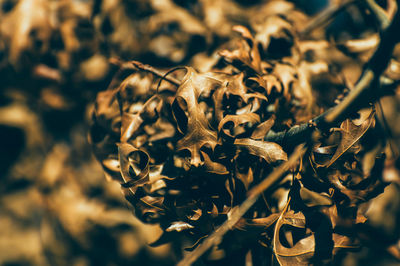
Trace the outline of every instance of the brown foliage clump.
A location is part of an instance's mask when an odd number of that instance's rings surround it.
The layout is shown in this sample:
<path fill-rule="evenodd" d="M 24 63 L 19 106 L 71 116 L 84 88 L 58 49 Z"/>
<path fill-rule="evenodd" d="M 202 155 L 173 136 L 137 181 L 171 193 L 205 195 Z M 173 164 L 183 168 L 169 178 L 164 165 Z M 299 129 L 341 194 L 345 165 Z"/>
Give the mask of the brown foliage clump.
<path fill-rule="evenodd" d="M 361 51 L 346 57 L 339 48 L 352 49 L 351 40 L 341 45 L 322 40 L 303 40 L 301 24 L 309 21 L 307 16 L 282 0 L 266 4 L 270 10 L 262 20 L 256 17 L 250 20 L 250 27 L 234 26 L 233 30 L 241 36 L 218 51 L 219 59 L 205 58 L 199 59 L 201 73 L 192 67 L 174 68 L 164 75 L 150 66 L 134 61 L 121 64 L 122 69 L 131 70 L 131 74 L 118 83 L 118 75 L 107 91 L 99 93 L 93 115 L 93 124 L 90 137 L 96 155 L 108 177 L 121 183 L 122 191 L 135 210 L 135 215 L 144 222 L 159 224 L 165 233 L 152 245 L 158 245 L 171 241 L 179 243 L 188 251 L 180 265 L 191 264 L 214 245 L 203 261 L 236 262 L 271 262 L 271 255 L 282 265 L 340 262 L 346 251 L 357 251 L 367 242 L 376 241 L 369 230 L 374 230 L 365 207 L 374 202 L 389 184 L 385 172 L 387 165 L 398 157 L 390 149 L 374 104 L 369 105 L 381 96 L 368 97 L 363 94 L 372 87 L 363 85 L 366 69 L 353 90 L 360 90 L 361 98 L 348 90 L 356 81 L 354 71 L 363 72 L 358 62 L 364 60 Z M 379 85 L 385 95 L 397 86 L 398 79 L 386 73 L 380 76 L 387 64 L 384 57 L 375 62 L 381 54 L 379 47 L 369 63 L 381 64 L 382 70 L 375 66 L 370 66 L 377 80 L 388 79 Z M 386 232 L 378 240 L 388 250 L 392 250 L 397 239 Z M 398 42 L 381 37 L 381 46 L 393 47 Z M 391 25 L 381 26 L 388 31 L 398 29 L 396 14 Z M 293 149 L 301 143 L 306 143 L 306 149 Z M 287 8 L 277 12 L 276 4 Z M 288 153 L 298 159 L 288 161 Z M 336 107 L 327 97 L 339 103 Z M 209 64 L 208 70 L 200 65 Z"/>

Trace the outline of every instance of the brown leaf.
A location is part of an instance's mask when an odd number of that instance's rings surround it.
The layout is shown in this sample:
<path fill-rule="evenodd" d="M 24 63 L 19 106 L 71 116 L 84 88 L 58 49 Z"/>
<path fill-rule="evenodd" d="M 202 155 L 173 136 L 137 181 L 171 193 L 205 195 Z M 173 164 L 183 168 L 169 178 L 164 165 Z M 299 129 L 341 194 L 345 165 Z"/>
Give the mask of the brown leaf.
<path fill-rule="evenodd" d="M 227 169 L 223 164 L 216 162 L 212 161 L 209 156 L 206 152 L 200 151 L 204 159 L 204 163 L 203 168 L 206 172 L 211 173 L 222 175 L 225 175 L 229 173 Z"/>
<path fill-rule="evenodd" d="M 120 167 L 120 171 L 124 182 L 122 185 L 125 190 L 129 190 L 131 193 L 135 194 L 138 186 L 143 186 L 149 182 L 149 155 L 145 152 L 136 148 L 131 145 L 127 143 L 122 143 L 118 145 Z"/>
<path fill-rule="evenodd" d="M 250 124 L 254 124 L 259 123 L 260 119 L 259 115 L 258 115 L 254 113 L 246 113 L 248 114 L 236 115 L 226 115 L 220 122 L 218 126 L 218 131 L 221 132 L 221 130 L 224 134 L 233 138 L 240 134 L 240 133 L 244 133 L 234 129 L 240 125 L 250 123 Z M 233 128 L 229 126 L 233 124 Z M 234 132 L 233 133 L 232 135 L 230 131 Z"/>
<path fill-rule="evenodd" d="M 262 226 L 263 228 L 267 228 L 272 225 L 279 219 L 280 215 L 279 213 L 273 213 L 268 216 L 263 218 L 246 219 L 246 224 L 249 226 Z"/>
<path fill-rule="evenodd" d="M 259 86 L 265 89 L 267 95 L 270 95 L 273 90 L 273 88 L 276 92 L 280 93 L 282 90 L 282 85 L 278 78 L 274 75 L 270 74 L 266 75 L 260 76 L 257 75 L 256 77 L 250 77 L 249 80 L 253 80 L 258 83 Z"/>
<path fill-rule="evenodd" d="M 105 128 L 111 128 L 110 122 L 116 118 L 120 113 L 120 112 L 116 98 L 117 90 L 107 90 L 98 93 L 96 99 L 94 114 L 96 118 L 96 122 L 98 123 Z"/>
<path fill-rule="evenodd" d="M 352 121 L 348 119 L 344 121 L 341 125 L 340 130 L 342 134 L 341 141 L 339 145 L 334 154 L 330 160 L 324 167 L 329 167 L 341 156 L 359 140 L 371 126 L 374 122 L 374 115 L 375 113 L 372 109 L 369 115 L 360 125 L 355 125 Z"/>
<path fill-rule="evenodd" d="M 228 61 L 240 68 L 244 67 L 256 73 L 261 73 L 261 60 L 257 45 L 255 45 L 254 39 L 251 33 L 246 27 L 237 25 L 239 26 L 233 26 L 233 30 L 241 34 L 243 39 L 238 42 L 238 48 L 232 51 L 224 50 L 219 52 L 220 56 L 224 57 Z"/>
<path fill-rule="evenodd" d="M 294 41 L 294 34 L 292 25 L 284 18 L 280 16 L 276 15 L 267 17 L 264 22 L 256 27 L 257 34 L 254 39 L 259 43 L 260 43 L 262 48 L 265 55 L 270 55 L 274 57 L 279 56 L 287 56 L 291 55 L 291 49 L 293 45 Z M 279 46 L 276 45 L 279 43 Z"/>
<path fill-rule="evenodd" d="M 287 155 L 280 145 L 276 144 L 277 143 L 262 141 L 258 141 L 250 139 L 236 139 L 234 143 L 237 147 L 242 148 L 246 150 L 251 154 L 263 158 L 266 162 L 271 163 L 276 162 L 281 160 L 286 161 L 287 159 Z"/>
<path fill-rule="evenodd" d="M 193 210 L 193 214 L 191 215 L 186 216 L 189 217 L 187 218 L 193 221 L 195 221 L 199 220 L 199 219 L 202 215 L 202 210 L 200 209 L 195 209 L 197 210 Z"/>
<path fill-rule="evenodd" d="M 273 74 L 277 77 L 281 84 L 283 89 L 283 95 L 288 98 L 290 97 L 292 91 L 291 90 L 294 86 L 294 85 L 298 83 L 298 75 L 296 67 L 290 64 L 285 64 L 279 63 L 274 66 Z"/>
<path fill-rule="evenodd" d="M 250 185 L 253 181 L 254 180 L 253 171 L 250 167 L 246 173 L 242 173 L 238 171 L 236 173 L 236 178 L 237 178 L 242 181 L 246 189 L 247 190 L 248 190 Z"/>
<path fill-rule="evenodd" d="M 141 118 L 140 113 L 134 114 L 132 114 L 125 112 L 122 114 L 121 129 L 121 136 L 120 138 L 121 142 L 125 142 L 129 140 L 132 136 L 139 128 L 143 122 L 143 119 Z"/>
<path fill-rule="evenodd" d="M 339 49 L 343 50 L 348 53 L 352 54 L 359 53 L 372 52 L 379 42 L 379 38 L 378 34 L 371 34 L 371 35 L 363 39 L 355 39 L 346 41 L 343 43 L 338 43 L 337 45 Z M 368 56 L 369 58 L 371 55 L 371 53 L 369 53 Z"/>
<path fill-rule="evenodd" d="M 280 265 L 309 265 L 315 254 L 316 245 L 315 234 L 306 228 L 306 219 L 303 213 L 290 211 L 286 212 L 284 210 L 276 223 L 273 242 L 274 244 L 274 252 Z M 334 233 L 332 234 L 333 248 L 332 252 L 335 253 L 341 249 L 354 249 L 358 248 L 348 237 Z M 294 242 L 293 235 L 295 228 L 302 229 L 302 237 L 296 242 Z M 286 236 L 286 245 L 282 245 L 282 236 Z M 284 231 L 282 228 L 284 225 L 287 225 Z"/>
<path fill-rule="evenodd" d="M 172 105 L 174 116 L 178 126 L 179 131 L 184 134 L 183 138 L 178 141 L 177 146 L 177 151 L 187 150 L 190 152 L 191 156 L 190 164 L 197 167 L 203 164 L 200 154 L 200 150 L 204 145 L 208 145 L 213 149 L 217 143 L 217 133 L 211 129 L 208 121 L 199 103 L 199 98 L 202 93 L 207 90 L 211 90 L 220 85 L 219 81 L 211 77 L 204 75 L 200 75 L 193 69 L 188 67 L 187 72 L 183 80 L 181 85 L 178 89 L 175 99 Z"/>
<path fill-rule="evenodd" d="M 150 126 L 152 132 L 145 131 L 149 136 L 148 142 L 154 142 L 160 140 L 170 138 L 174 136 L 176 132 L 175 127 L 170 123 L 164 119 L 160 117 L 155 123 Z M 144 129 L 147 130 L 146 126 Z"/>
<path fill-rule="evenodd" d="M 250 219 L 242 218 L 235 224 L 234 228 L 249 234 L 251 236 L 250 230 L 251 231 L 256 235 L 261 233 L 271 226 L 279 219 L 280 215 L 280 213 L 273 213 L 266 217 Z M 246 236 L 242 237 L 246 239 Z"/>
<path fill-rule="evenodd" d="M 219 73 L 214 73 L 213 77 L 219 80 L 222 85 L 216 89 L 212 96 L 214 104 L 214 110 L 215 122 L 219 123 L 223 119 L 225 112 L 223 104 L 224 99 L 232 100 L 231 95 L 238 96 L 241 101 L 247 105 L 242 108 L 242 110 L 236 110 L 236 114 L 242 114 L 246 113 L 253 112 L 259 107 L 261 101 L 268 101 L 267 97 L 263 94 L 256 92 L 250 91 L 248 87 L 246 87 L 244 80 L 244 73 L 243 72 L 234 75 L 230 75 Z"/>
<path fill-rule="evenodd" d="M 140 127 L 145 119 L 147 123 L 153 120 L 157 119 L 158 115 L 156 110 L 157 106 L 161 103 L 160 99 L 155 95 L 147 100 L 142 106 L 140 111 L 134 114 L 129 113 L 124 111 L 122 115 L 121 128 L 121 136 L 120 141 L 125 142 L 129 140 L 136 132 Z"/>
<path fill-rule="evenodd" d="M 308 207 L 317 206 L 328 205 L 332 205 L 332 199 L 326 195 L 315 192 L 304 187 L 301 187 L 300 190 L 300 196 L 305 205 L 310 206 Z"/>
<path fill-rule="evenodd" d="M 275 122 L 275 115 L 273 115 L 267 120 L 258 125 L 254 131 L 253 132 L 251 136 L 252 139 L 263 139 L 271 129 Z"/>
<path fill-rule="evenodd" d="M 175 231 L 180 232 L 184 230 L 188 230 L 194 228 L 193 226 L 187 223 L 180 221 L 176 222 L 174 222 L 164 231 L 169 232 Z"/>

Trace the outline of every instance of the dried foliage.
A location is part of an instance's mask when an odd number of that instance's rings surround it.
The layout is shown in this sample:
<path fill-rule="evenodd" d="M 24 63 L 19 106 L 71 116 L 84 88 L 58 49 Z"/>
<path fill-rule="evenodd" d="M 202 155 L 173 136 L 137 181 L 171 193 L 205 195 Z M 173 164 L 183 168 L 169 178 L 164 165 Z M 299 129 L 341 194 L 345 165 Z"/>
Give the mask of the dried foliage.
<path fill-rule="evenodd" d="M 79 1 L 23 0 L 0 0 L 0 71 L 4 87 L 0 111 L 0 134 L 13 152 L 1 163 L 5 184 L 3 191 L 0 223 L 13 234 L 7 232 L 7 242 L 12 243 L 0 263 L 24 263 L 58 265 L 192 264 L 205 265 L 281 265 L 398 263 L 400 259 L 399 233 L 400 199 L 399 146 L 400 142 L 398 85 L 400 80 L 400 53 L 397 33 L 400 28 L 399 0 L 330 1 L 324 9 L 318 7 L 315 1 L 154 0 L 150 1 L 108 0 Z M 146 226 L 131 216 L 117 192 L 118 183 L 136 218 L 151 226 Z M 101 171 L 88 150 L 93 152 L 108 180 L 117 181 L 105 184 L 101 179 Z M 87 122 L 90 148 L 84 139 Z M 23 240 L 30 243 L 25 249 L 17 248 Z"/>
<path fill-rule="evenodd" d="M 361 70 L 363 58 L 360 52 L 353 52 L 350 56 L 341 54 L 340 49 L 353 47 L 352 39 L 341 45 L 323 40 L 305 40 L 299 34 L 302 24 L 308 21 L 307 16 L 285 1 L 274 1 L 266 4 L 263 19 L 249 19 L 249 26 L 234 26 L 233 30 L 241 37 L 218 51 L 220 58 L 200 72 L 191 67 L 173 69 L 163 76 L 148 67 L 132 61 L 132 74 L 98 95 L 93 120 L 91 140 L 97 158 L 110 178 L 120 182 L 125 196 L 135 209 L 135 215 L 145 222 L 159 224 L 165 233 L 152 245 L 158 245 L 171 241 L 180 241 L 187 250 L 195 250 L 187 255 L 180 265 L 191 264 L 212 246 L 212 250 L 203 258 L 204 262 L 269 263 L 272 256 L 282 265 L 340 262 L 346 252 L 359 250 L 366 241 L 371 229 L 365 209 L 388 185 L 384 172 L 385 163 L 398 157 L 388 150 L 385 134 L 380 121 L 376 119 L 374 107 L 368 107 L 368 103 L 378 99 L 354 96 L 365 103 L 343 107 L 350 97 L 346 88 L 356 81 L 355 67 Z M 307 142 L 308 150 L 289 171 L 265 185 L 264 180 L 272 180 L 271 175 L 294 149 L 288 144 Z M 340 102 L 342 98 L 347 99 L 331 112 L 296 128 L 332 107 L 335 99 Z M 395 87 L 398 81 L 385 75 L 388 81 L 377 86 L 382 88 Z M 360 5 L 357 12 L 370 12 L 369 7 Z M 396 243 L 383 237 L 386 248 Z M 332 97 L 325 104 L 317 98 Z M 162 81 L 172 75 L 174 82 Z M 361 81 L 356 86 L 366 88 Z M 298 136 L 289 133 L 298 130 Z M 346 119 L 340 123 L 338 116 Z M 381 45 L 388 45 L 382 38 Z M 322 127 L 320 121 L 328 123 Z"/>

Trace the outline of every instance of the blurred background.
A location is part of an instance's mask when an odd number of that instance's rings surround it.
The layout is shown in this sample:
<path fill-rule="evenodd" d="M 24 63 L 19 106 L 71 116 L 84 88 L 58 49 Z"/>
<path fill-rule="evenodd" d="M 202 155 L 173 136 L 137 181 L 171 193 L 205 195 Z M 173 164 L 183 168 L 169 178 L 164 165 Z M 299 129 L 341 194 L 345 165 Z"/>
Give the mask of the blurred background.
<path fill-rule="evenodd" d="M 134 59 L 162 69 L 188 64 L 206 68 L 215 61 L 215 50 L 232 37 L 231 27 L 237 24 L 248 25 L 250 17 L 263 17 L 264 6 L 271 1 L 251 0 L 23 0 L 0 0 L 0 265 L 137 265 L 174 265 L 174 259 L 171 245 L 165 245 L 155 248 L 148 246 L 160 236 L 161 230 L 155 225 L 144 225 L 133 216 L 121 193 L 118 183 L 107 182 L 100 166 L 94 158 L 87 140 L 91 110 L 97 93 L 105 89 L 119 67 L 109 62 L 111 58 L 119 58 L 126 61 Z M 295 1 L 278 1 L 277 8 L 286 9 L 300 8 L 307 16 L 313 16 L 330 4 L 328 0 L 299 0 Z M 344 15 L 335 23 L 335 32 L 345 25 L 357 32 L 361 26 L 357 23 L 357 12 Z"/>

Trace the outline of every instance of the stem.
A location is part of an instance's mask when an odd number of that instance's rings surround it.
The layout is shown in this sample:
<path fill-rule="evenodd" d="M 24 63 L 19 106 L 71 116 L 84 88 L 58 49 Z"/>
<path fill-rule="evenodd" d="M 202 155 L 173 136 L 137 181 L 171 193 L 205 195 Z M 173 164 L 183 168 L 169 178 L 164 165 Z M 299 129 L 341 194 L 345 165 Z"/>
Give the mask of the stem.
<path fill-rule="evenodd" d="M 398 43 L 400 38 L 398 32 L 400 25 L 400 11 L 398 8 L 392 21 L 382 34 L 381 41 L 375 52 L 366 65 L 362 74 L 355 86 L 341 103 L 325 112 L 312 120 L 311 122 L 294 127 L 285 132 L 273 133 L 269 133 L 264 139 L 268 141 L 273 141 L 287 147 L 292 147 L 305 141 L 309 138 L 315 129 L 319 129 L 325 131 L 331 127 L 335 126 L 351 114 L 356 112 L 366 104 L 376 101 L 383 93 L 374 89 L 379 83 L 382 74 L 389 64 L 395 45 Z M 400 6 L 400 0 L 397 0 L 397 5 Z"/>
<path fill-rule="evenodd" d="M 390 22 L 386 13 L 376 2 L 375 0 L 365 0 L 367 5 L 367 7 L 374 15 L 379 23 L 379 26 L 381 30 L 383 30 L 387 28 L 389 26 Z"/>
<path fill-rule="evenodd" d="M 312 31 L 328 22 L 330 20 L 337 15 L 337 14 L 350 5 L 360 0 L 346 0 L 339 4 L 332 5 L 325 9 L 319 14 L 310 21 L 299 34 L 302 37 L 309 35 Z"/>
<path fill-rule="evenodd" d="M 362 74 L 360 79 L 355 86 L 353 90 L 346 96 L 342 102 L 332 109 L 332 111 L 326 114 L 323 122 L 329 125 L 335 125 L 345 119 L 346 115 L 347 117 L 350 112 L 355 112 L 357 109 L 353 107 L 359 104 L 358 100 L 364 97 L 370 86 L 373 82 L 376 76 L 374 72 L 368 69 Z"/>
<path fill-rule="evenodd" d="M 149 65 L 136 61 L 129 61 L 131 62 L 127 62 L 127 64 L 131 64 L 135 66 L 138 69 L 151 73 L 160 78 L 165 80 L 178 87 L 180 86 L 181 82 L 178 80 L 172 77 L 167 76 L 163 73 Z"/>
<path fill-rule="evenodd" d="M 121 69 L 125 70 L 126 69 L 136 69 L 150 73 L 162 79 L 167 81 L 172 84 L 178 87 L 180 86 L 181 82 L 178 80 L 172 77 L 166 76 L 166 75 L 155 68 L 149 65 L 136 61 L 121 62 L 118 58 L 113 58 L 111 63 L 116 64 L 114 65 L 119 65 Z"/>

